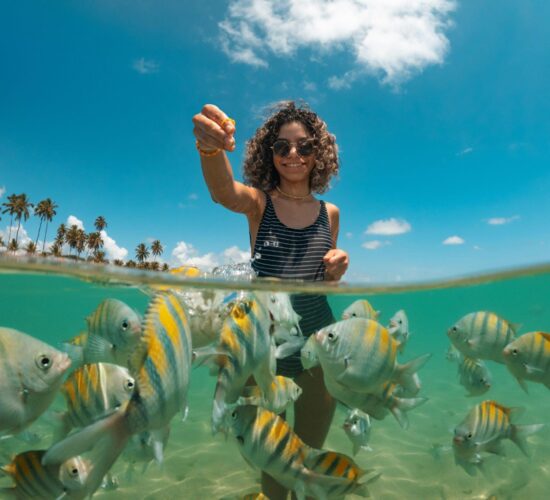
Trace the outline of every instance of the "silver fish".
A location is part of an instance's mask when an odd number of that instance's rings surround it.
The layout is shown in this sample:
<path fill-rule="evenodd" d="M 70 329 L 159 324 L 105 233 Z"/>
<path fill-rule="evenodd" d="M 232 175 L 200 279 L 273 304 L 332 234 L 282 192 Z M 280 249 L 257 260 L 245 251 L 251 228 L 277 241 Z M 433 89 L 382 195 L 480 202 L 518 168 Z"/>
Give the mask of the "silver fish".
<path fill-rule="evenodd" d="M 377 320 L 377 319 L 381 311 L 376 311 L 369 302 L 368 300 L 364 299 L 359 299 L 354 302 L 344 310 L 342 315 L 342 319 L 348 319 L 356 317 Z"/>
<path fill-rule="evenodd" d="M 66 353 L 61 352 L 43 342 L 28 335 L 13 329 L 0 327 L 0 433 L 15 434 L 21 432 L 44 412 L 53 401 L 63 381 L 63 377 L 71 363 Z"/>
<path fill-rule="evenodd" d="M 348 414 L 343 425 L 343 429 L 350 440 L 352 444 L 353 455 L 356 455 L 360 449 L 371 451 L 372 450 L 368 444 L 371 432 L 371 423 L 369 415 L 357 409 L 352 409 Z"/>
<path fill-rule="evenodd" d="M 500 363 L 504 363 L 503 354 L 504 347 L 515 339 L 517 325 L 512 324 L 492 312 L 480 311 L 465 315 L 459 321 L 449 328 L 447 334 L 451 342 L 463 355 L 476 359 L 492 360 Z"/>
<path fill-rule="evenodd" d="M 458 370 L 459 381 L 467 390 L 470 396 L 478 396 L 484 394 L 491 388 L 492 380 L 491 374 L 483 361 L 466 357 L 463 357 L 459 363 Z"/>
<path fill-rule="evenodd" d="M 410 337 L 409 326 L 408 318 L 404 310 L 399 310 L 391 318 L 389 323 L 388 330 L 395 340 L 400 342 L 399 351 L 402 352 Z"/>

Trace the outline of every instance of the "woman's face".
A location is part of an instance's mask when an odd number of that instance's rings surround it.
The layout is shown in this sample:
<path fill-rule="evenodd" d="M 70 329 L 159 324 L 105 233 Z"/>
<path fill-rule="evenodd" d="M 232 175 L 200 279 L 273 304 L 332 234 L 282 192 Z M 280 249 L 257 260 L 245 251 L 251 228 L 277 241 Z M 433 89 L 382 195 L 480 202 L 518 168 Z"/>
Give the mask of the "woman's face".
<path fill-rule="evenodd" d="M 298 142 L 312 137 L 301 122 L 292 122 L 283 125 L 280 130 L 278 135 L 278 139 L 284 139 L 290 142 L 290 153 L 285 157 L 273 154 L 273 160 L 275 168 L 279 174 L 280 178 L 292 183 L 307 181 L 309 184 L 309 176 L 315 164 L 315 153 L 308 156 L 300 156 L 297 151 L 296 145 Z"/>

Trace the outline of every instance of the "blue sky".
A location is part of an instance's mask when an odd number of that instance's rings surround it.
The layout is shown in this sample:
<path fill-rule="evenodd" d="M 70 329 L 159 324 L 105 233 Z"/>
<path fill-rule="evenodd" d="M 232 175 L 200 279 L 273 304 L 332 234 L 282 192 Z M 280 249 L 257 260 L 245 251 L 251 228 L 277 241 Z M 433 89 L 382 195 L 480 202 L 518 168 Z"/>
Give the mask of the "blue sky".
<path fill-rule="evenodd" d="M 136 244 L 159 238 L 165 247 L 164 261 L 211 265 L 244 256 L 249 249 L 246 219 L 212 203 L 204 184 L 193 139 L 191 118 L 207 101 L 218 105 L 237 120 L 237 150 L 231 156 L 236 176 L 240 178 L 244 142 L 256 131 L 267 105 L 281 99 L 305 99 L 327 122 L 341 149 L 341 175 L 324 198 L 338 205 L 342 213 L 339 245 L 351 254 L 347 281 L 392 282 L 432 279 L 547 261 L 550 248 L 550 98 L 550 35 L 547 29 L 550 3 L 540 0 L 470 2 L 437 0 L 336 0 L 258 1 L 97 1 L 5 2 L 0 9 L 0 54 L 3 66 L 0 89 L 0 203 L 10 194 L 24 192 L 35 202 L 50 196 L 59 206 L 50 236 L 61 222 L 80 220 L 88 231 L 99 214 L 108 220 L 108 255 L 133 258 Z M 30 219 L 23 228 L 34 239 L 38 223 Z M 0 227 L 5 236 L 9 220 L 4 214 Z"/>

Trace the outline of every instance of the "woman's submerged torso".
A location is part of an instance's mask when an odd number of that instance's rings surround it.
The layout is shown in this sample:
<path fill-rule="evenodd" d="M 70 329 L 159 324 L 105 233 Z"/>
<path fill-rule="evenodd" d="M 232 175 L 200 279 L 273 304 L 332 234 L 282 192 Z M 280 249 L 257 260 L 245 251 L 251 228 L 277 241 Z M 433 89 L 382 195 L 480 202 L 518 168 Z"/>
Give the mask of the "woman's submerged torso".
<path fill-rule="evenodd" d="M 317 218 L 310 224 L 301 228 L 288 227 L 278 217 L 272 200 L 269 194 L 265 192 L 266 200 L 265 207 L 254 242 L 252 257 L 252 267 L 259 277 L 269 277 L 310 281 L 323 281 L 325 270 L 323 257 L 334 246 L 326 204 L 321 200 Z M 291 301 L 294 309 L 301 317 L 300 326 L 304 335 L 308 336 L 319 329 L 333 322 L 334 318 L 325 295 L 301 294 L 291 295 Z M 295 376 L 303 370 L 299 352 L 277 362 L 277 373 L 286 376 Z"/>

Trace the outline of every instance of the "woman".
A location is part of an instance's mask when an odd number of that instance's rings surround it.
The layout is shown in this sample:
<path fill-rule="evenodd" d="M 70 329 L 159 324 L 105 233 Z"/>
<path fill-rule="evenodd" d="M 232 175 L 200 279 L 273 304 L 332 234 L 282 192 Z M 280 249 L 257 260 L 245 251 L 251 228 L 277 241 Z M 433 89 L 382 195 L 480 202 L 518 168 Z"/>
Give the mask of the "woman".
<path fill-rule="evenodd" d="M 247 215 L 252 251 L 252 266 L 259 276 L 312 281 L 338 281 L 348 268 L 348 254 L 337 247 L 339 223 L 339 210 L 335 205 L 317 200 L 312 193 L 324 193 L 339 167 L 335 139 L 327 130 L 326 124 L 313 112 L 292 102 L 285 102 L 280 104 L 248 143 L 244 165 L 244 176 L 246 185 L 234 180 L 231 165 L 225 152 L 235 150 L 235 122 L 216 106 L 208 104 L 193 118 L 197 149 L 200 155 L 203 174 L 213 200 L 232 211 Z M 294 378 L 304 391 L 296 403 L 294 430 L 306 444 L 316 448 L 321 448 L 328 432 L 335 407 L 335 403 L 324 386 L 321 368 L 316 368 L 305 374 L 298 353 L 277 362 L 277 373 Z M 335 321 L 325 296 L 300 294 L 292 297 L 293 307 L 302 318 L 300 325 L 305 336 Z M 287 498 L 287 490 L 264 473 L 262 477 L 262 491 L 272 500 Z"/>

